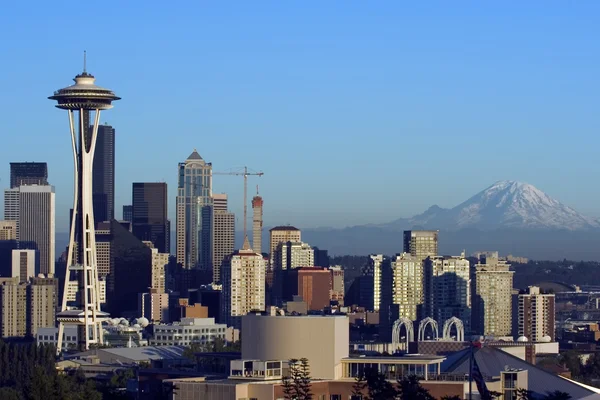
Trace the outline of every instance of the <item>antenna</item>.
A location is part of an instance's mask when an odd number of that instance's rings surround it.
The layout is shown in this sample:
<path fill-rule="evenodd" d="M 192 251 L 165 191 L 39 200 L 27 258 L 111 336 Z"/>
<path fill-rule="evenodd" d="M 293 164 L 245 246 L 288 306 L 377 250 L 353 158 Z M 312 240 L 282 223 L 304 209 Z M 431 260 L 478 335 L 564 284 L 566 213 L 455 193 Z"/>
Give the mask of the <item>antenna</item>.
<path fill-rule="evenodd" d="M 259 196 L 259 185 L 256 185 L 257 196 L 258 194 Z"/>
<path fill-rule="evenodd" d="M 87 72 L 86 69 L 86 50 L 84 50 L 83 68 L 83 73 L 85 74 Z"/>

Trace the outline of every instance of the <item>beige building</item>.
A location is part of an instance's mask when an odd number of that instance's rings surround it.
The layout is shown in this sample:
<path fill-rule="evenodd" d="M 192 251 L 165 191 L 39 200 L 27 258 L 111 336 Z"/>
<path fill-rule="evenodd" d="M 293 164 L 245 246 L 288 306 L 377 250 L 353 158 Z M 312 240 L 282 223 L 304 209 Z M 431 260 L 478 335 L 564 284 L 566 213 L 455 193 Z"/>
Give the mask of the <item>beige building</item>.
<path fill-rule="evenodd" d="M 497 252 L 481 256 L 479 263 L 475 267 L 475 289 L 472 293 L 472 328 L 474 333 L 489 336 L 510 336 L 512 331 L 512 291 L 514 271 L 509 270 L 510 265 L 499 258 Z"/>
<path fill-rule="evenodd" d="M 77 281 L 71 281 L 67 289 L 67 302 L 75 302 L 78 289 L 77 288 Z M 98 293 L 99 299 L 101 304 L 106 304 L 106 279 L 102 278 L 98 279 L 98 283 L 99 289 Z"/>
<path fill-rule="evenodd" d="M 275 264 L 274 263 L 274 255 L 275 251 L 280 243 L 290 242 L 301 242 L 301 230 L 292 226 L 278 226 L 270 229 L 270 245 L 269 250 L 271 265 Z"/>
<path fill-rule="evenodd" d="M 470 263 L 463 252 L 460 256 L 437 256 L 431 257 L 430 261 L 425 261 L 426 273 L 425 284 L 427 308 L 426 307 L 425 316 L 430 316 L 440 324 L 452 317 L 458 317 L 463 323 L 466 331 L 470 332 L 471 312 L 471 293 L 470 270 Z"/>
<path fill-rule="evenodd" d="M 253 215 L 253 225 L 252 248 L 258 253 L 262 253 L 262 240 L 263 218 L 263 201 L 262 197 L 257 195 L 253 197 L 252 201 Z"/>
<path fill-rule="evenodd" d="M 0 221 L 0 240 L 17 240 L 17 221 L 13 220 L 11 221 Z"/>
<path fill-rule="evenodd" d="M 246 360 L 279 360 L 286 361 L 293 358 L 299 359 L 303 357 L 308 359 L 311 370 L 311 376 L 316 379 L 338 379 L 342 377 L 342 359 L 349 356 L 349 325 L 348 316 L 267 316 L 250 314 L 242 318 L 242 358 Z M 251 338 L 251 340 L 244 340 L 244 338 Z"/>
<path fill-rule="evenodd" d="M 157 289 L 157 293 L 165 293 L 165 267 L 169 262 L 169 253 L 159 253 L 157 248 L 153 246 L 152 242 L 148 241 L 143 241 L 143 243 L 151 249 L 152 253 L 152 268 L 151 279 L 152 289 Z"/>
<path fill-rule="evenodd" d="M 33 278 L 27 288 L 27 306 L 28 308 L 27 335 L 35 337 L 39 328 L 54 327 L 56 322 L 55 316 L 57 301 L 57 293 L 58 284 L 57 279 L 51 278 Z"/>
<path fill-rule="evenodd" d="M 413 230 L 409 231 L 404 231 L 404 252 L 423 260 L 428 257 L 437 256 L 438 254 L 438 237 L 439 231 L 422 231 Z"/>
<path fill-rule="evenodd" d="M 141 317 L 145 317 L 152 323 L 169 322 L 169 293 L 160 292 L 156 289 L 150 289 L 150 293 L 142 293 L 138 294 L 138 312 Z"/>
<path fill-rule="evenodd" d="M 279 243 L 274 253 L 274 265 L 275 269 L 284 270 L 293 269 L 301 267 L 314 267 L 314 249 L 309 244 L 302 242 L 293 242 L 289 241 L 285 242 Z"/>
<path fill-rule="evenodd" d="M 16 249 L 12 249 L 12 260 L 11 277 L 18 277 L 20 282 L 27 282 L 31 278 L 35 277 L 36 257 L 36 250 Z"/>
<path fill-rule="evenodd" d="M 545 294 L 541 293 L 540 288 L 535 286 L 530 286 L 527 293 L 519 294 L 518 324 L 518 331 L 519 337 L 526 337 L 529 341 L 536 342 L 554 342 L 555 336 L 555 294 Z"/>
<path fill-rule="evenodd" d="M 399 313 L 398 317 L 404 317 L 414 321 L 418 320 L 420 310 L 424 303 L 424 285 L 423 278 L 424 274 L 423 265 L 423 259 L 407 253 L 402 253 L 392 259 L 393 288 L 392 291 L 392 304 L 397 305 Z"/>
<path fill-rule="evenodd" d="M 331 276 L 330 301 L 337 301 L 340 307 L 344 305 L 344 295 L 345 291 L 344 278 L 344 269 L 340 266 L 332 266 L 329 268 Z"/>
<path fill-rule="evenodd" d="M 221 322 L 227 321 L 228 326 L 233 326 L 238 329 L 240 325 L 240 318 L 252 311 L 265 311 L 265 285 L 266 263 L 262 255 L 254 252 L 250 247 L 247 236 L 242 249 L 236 252 L 223 264 L 224 268 L 223 267 L 222 316 Z"/>
<path fill-rule="evenodd" d="M 228 202 L 226 194 L 213 194 L 213 201 L 213 282 L 221 282 L 221 270 L 222 264 L 226 257 L 233 253 L 235 244 L 235 215 L 228 211 Z"/>
<path fill-rule="evenodd" d="M 369 256 L 369 262 L 365 276 L 373 279 L 372 287 L 373 287 L 373 304 L 372 311 L 380 311 L 382 288 L 381 275 L 384 256 L 380 254 L 374 254 Z"/>

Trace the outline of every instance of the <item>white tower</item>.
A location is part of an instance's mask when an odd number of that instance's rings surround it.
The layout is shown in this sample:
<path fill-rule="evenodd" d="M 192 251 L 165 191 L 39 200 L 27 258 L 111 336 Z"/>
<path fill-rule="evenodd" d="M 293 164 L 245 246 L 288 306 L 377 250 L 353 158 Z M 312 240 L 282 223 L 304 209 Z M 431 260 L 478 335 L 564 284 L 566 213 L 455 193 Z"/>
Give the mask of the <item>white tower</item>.
<path fill-rule="evenodd" d="M 96 86 L 94 76 L 86 72 L 85 57 L 84 53 L 84 71 L 75 77 L 75 84 L 57 91 L 49 99 L 57 101 L 56 107 L 68 111 L 75 169 L 74 178 L 74 201 L 69 243 L 63 300 L 61 311 L 57 316 L 59 324 L 57 351 L 61 351 L 65 324 L 78 326 L 78 350 L 85 351 L 93 344 L 103 344 L 102 322 L 110 315 L 100 310 L 100 303 L 92 197 L 92 169 L 100 115 L 100 111 L 112 108 L 112 101 L 121 99 L 110 90 Z M 78 289 L 75 302 L 69 304 L 67 294 L 69 285 L 76 283 Z"/>

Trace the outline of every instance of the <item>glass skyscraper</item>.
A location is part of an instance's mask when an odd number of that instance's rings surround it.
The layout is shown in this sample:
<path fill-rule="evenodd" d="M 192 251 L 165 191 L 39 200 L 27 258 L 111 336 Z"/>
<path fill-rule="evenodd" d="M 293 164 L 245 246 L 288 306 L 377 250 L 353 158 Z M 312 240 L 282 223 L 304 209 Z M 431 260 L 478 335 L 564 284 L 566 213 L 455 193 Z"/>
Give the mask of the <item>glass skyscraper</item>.
<path fill-rule="evenodd" d="M 176 228 L 177 232 L 176 239 L 176 248 L 177 262 L 188 268 L 212 269 L 213 241 L 212 231 L 213 227 L 212 178 L 212 164 L 205 162 L 195 149 L 185 162 L 179 163 L 178 188 L 178 193 L 176 201 Z"/>

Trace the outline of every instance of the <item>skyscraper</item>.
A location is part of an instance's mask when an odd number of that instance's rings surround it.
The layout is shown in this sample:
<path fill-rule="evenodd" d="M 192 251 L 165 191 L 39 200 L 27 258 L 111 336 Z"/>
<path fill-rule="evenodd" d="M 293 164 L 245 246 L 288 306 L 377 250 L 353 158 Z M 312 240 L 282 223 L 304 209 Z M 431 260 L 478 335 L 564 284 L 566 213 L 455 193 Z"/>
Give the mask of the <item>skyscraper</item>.
<path fill-rule="evenodd" d="M 220 322 L 225 322 L 229 325 L 239 329 L 241 326 L 241 317 L 252 311 L 265 311 L 265 276 L 266 264 L 263 256 L 254 252 L 251 248 L 247 236 L 244 241 L 243 248 L 227 258 L 222 270 L 223 290 L 222 318 Z"/>
<path fill-rule="evenodd" d="M 97 138 L 93 164 L 92 192 L 94 217 L 96 223 L 114 219 L 114 193 L 115 171 L 115 129 L 109 125 L 98 125 Z"/>
<path fill-rule="evenodd" d="M 40 273 L 47 274 L 54 274 L 55 254 L 55 195 L 53 186 L 45 185 L 41 186 L 37 185 L 21 186 L 15 190 L 19 190 L 19 240 L 26 241 L 35 242 L 39 251 L 40 263 Z"/>
<path fill-rule="evenodd" d="M 15 278 L 0 278 L 0 334 L 2 338 L 19 337 L 23 337 L 26 335 L 27 295 L 25 285 L 19 283 L 19 277 Z"/>
<path fill-rule="evenodd" d="M 212 164 L 205 162 L 195 149 L 184 162 L 179 163 L 178 186 L 178 193 L 176 201 L 176 248 L 177 262 L 181 264 L 186 268 L 193 268 L 198 267 L 211 270 L 213 246 L 212 239 L 213 216 L 212 207 Z"/>
<path fill-rule="evenodd" d="M 475 334 L 499 336 L 510 336 L 512 331 L 512 288 L 514 271 L 509 270 L 510 265 L 503 260 L 499 260 L 497 252 L 482 257 L 475 267 L 475 290 L 472 290 L 472 329 Z"/>
<path fill-rule="evenodd" d="M 410 231 L 404 231 L 404 252 L 423 260 L 429 257 L 438 255 L 438 231 L 419 231 L 414 230 Z"/>
<path fill-rule="evenodd" d="M 15 188 L 24 185 L 49 185 L 47 180 L 48 176 L 47 163 L 43 162 L 12 162 L 10 165 L 10 187 Z"/>
<path fill-rule="evenodd" d="M 257 196 L 254 196 L 252 200 L 253 216 L 253 226 L 252 247 L 255 252 L 262 254 L 262 240 L 263 218 L 263 201 L 262 197 L 257 194 Z"/>
<path fill-rule="evenodd" d="M 133 215 L 132 228 L 133 234 L 139 239 L 143 241 L 151 241 L 160 253 L 170 253 L 169 238 L 169 232 L 167 216 L 168 211 L 167 202 L 167 183 L 133 183 L 132 198 Z"/>
<path fill-rule="evenodd" d="M 392 262 L 393 280 L 392 304 L 397 305 L 399 314 L 398 317 L 405 317 L 415 322 L 421 315 L 421 311 L 424 301 L 423 272 L 423 260 L 420 258 L 407 253 L 403 253 L 393 258 Z"/>
<path fill-rule="evenodd" d="M 530 286 L 527 293 L 519 294 L 518 323 L 518 333 L 520 337 L 525 336 L 529 341 L 536 342 L 553 342 L 555 338 L 555 294 L 545 294 L 541 293 L 540 288 L 535 286 Z"/>
<path fill-rule="evenodd" d="M 270 245 L 269 250 L 271 265 L 275 264 L 274 263 L 275 251 L 280 243 L 289 242 L 287 241 L 296 242 L 301 242 L 301 233 L 300 229 L 292 226 L 277 226 L 270 229 Z"/>
<path fill-rule="evenodd" d="M 301 242 L 293 242 L 289 241 L 285 242 L 279 243 L 275 251 L 274 265 L 275 269 L 284 270 L 289 270 L 301 267 L 314 267 L 314 250 L 309 244 Z"/>
<path fill-rule="evenodd" d="M 16 229 L 17 225 L 17 221 L 15 220 L 9 221 L 3 220 L 1 221 L 0 222 L 0 241 L 5 240 L 17 240 L 17 233 Z"/>
<path fill-rule="evenodd" d="M 233 213 L 228 212 L 227 205 L 227 194 L 214 194 L 213 197 L 214 206 L 213 211 L 213 261 L 213 282 L 221 282 L 221 266 L 226 257 L 233 253 L 235 244 L 235 217 Z"/>
<path fill-rule="evenodd" d="M 18 187 L 14 188 L 6 189 L 4 193 L 4 221 L 14 221 L 15 227 L 15 239 L 19 241 L 19 213 L 20 191 Z"/>
<path fill-rule="evenodd" d="M 34 278 L 36 275 L 36 262 L 37 250 L 21 249 L 13 249 L 12 252 L 12 270 L 11 277 L 15 277 L 19 278 L 19 282 L 27 282 L 30 278 Z"/>
<path fill-rule="evenodd" d="M 122 212 L 122 216 L 124 221 L 132 222 L 133 216 L 133 206 L 131 205 L 123 205 Z"/>

